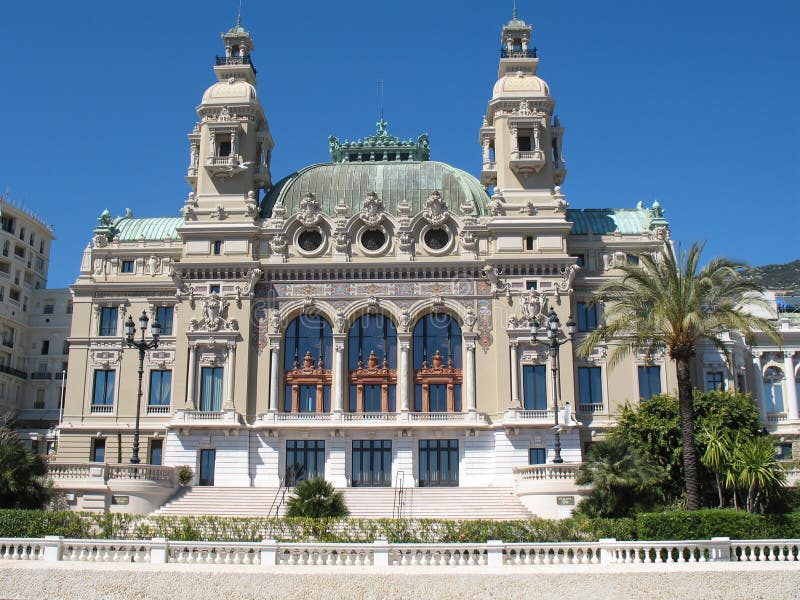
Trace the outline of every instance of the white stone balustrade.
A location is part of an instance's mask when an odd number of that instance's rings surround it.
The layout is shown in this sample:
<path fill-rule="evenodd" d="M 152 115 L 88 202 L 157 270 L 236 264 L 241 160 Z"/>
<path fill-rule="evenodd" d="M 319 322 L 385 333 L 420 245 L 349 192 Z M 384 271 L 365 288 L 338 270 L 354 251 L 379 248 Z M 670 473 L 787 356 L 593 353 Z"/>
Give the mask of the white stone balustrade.
<path fill-rule="evenodd" d="M 167 466 L 141 464 L 137 465 L 127 464 L 79 463 L 60 463 L 50 462 L 48 466 L 48 476 L 59 483 L 68 480 L 95 480 L 106 482 L 111 479 L 119 479 L 144 482 L 164 482 L 172 485 L 176 480 L 176 468 Z"/>
<path fill-rule="evenodd" d="M 800 562 L 800 539 L 757 540 L 733 540 L 723 537 L 704 540 L 668 541 L 618 541 L 612 538 L 591 542 L 559 543 L 506 543 L 499 541 L 476 543 L 393 544 L 380 540 L 370 543 L 286 543 L 267 540 L 260 542 L 184 542 L 155 538 L 148 540 L 80 540 L 49 536 L 44 538 L 0 538 L 0 561 L 34 560 L 48 562 L 71 562 L 227 565 L 329 567 L 377 567 L 400 568 L 410 566 L 432 567 L 447 566 L 493 567 L 506 566 L 569 566 L 596 565 L 600 570 L 606 565 L 632 564 L 643 565 L 662 565 L 719 562 Z"/>
<path fill-rule="evenodd" d="M 517 481 L 524 480 L 538 480 L 542 481 L 549 480 L 574 480 L 582 463 L 566 463 L 558 465 L 554 464 L 536 465 L 531 465 L 513 468 L 513 473 Z"/>

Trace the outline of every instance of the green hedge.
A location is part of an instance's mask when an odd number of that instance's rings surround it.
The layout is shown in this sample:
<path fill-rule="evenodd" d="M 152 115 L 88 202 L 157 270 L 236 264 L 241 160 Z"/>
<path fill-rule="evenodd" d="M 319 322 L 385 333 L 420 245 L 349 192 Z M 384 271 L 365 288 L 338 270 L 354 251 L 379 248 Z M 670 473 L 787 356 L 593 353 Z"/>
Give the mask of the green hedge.
<path fill-rule="evenodd" d="M 800 539 L 800 512 L 783 515 L 752 515 L 745 512 L 709 509 L 695 512 L 678 511 L 639 514 L 633 519 L 605 519 L 573 518 L 562 520 L 533 519 L 522 521 L 493 521 L 483 520 L 461 521 L 435 520 L 296 519 L 238 518 L 202 516 L 192 517 L 147 517 L 123 514 L 93 514 L 62 511 L 0 510 L 0 537 L 42 537 L 46 535 L 60 535 L 66 537 L 112 539 L 149 539 L 153 537 L 165 537 L 172 540 L 255 541 L 274 539 L 279 541 L 368 542 L 383 538 L 395 543 L 471 542 L 480 543 L 493 539 L 509 542 L 557 542 L 594 541 L 601 538 L 615 538 L 619 540 L 660 540 L 705 539 L 717 536 L 725 536 L 736 539 L 781 538 Z"/>
<path fill-rule="evenodd" d="M 761 515 L 732 510 L 707 509 L 693 512 L 683 511 L 656 513 L 641 513 L 636 516 L 636 538 L 642 540 L 671 540 L 706 539 L 719 536 L 725 536 L 734 539 L 764 539 L 775 538 L 796 539 L 800 538 L 800 512 L 777 515 Z"/>

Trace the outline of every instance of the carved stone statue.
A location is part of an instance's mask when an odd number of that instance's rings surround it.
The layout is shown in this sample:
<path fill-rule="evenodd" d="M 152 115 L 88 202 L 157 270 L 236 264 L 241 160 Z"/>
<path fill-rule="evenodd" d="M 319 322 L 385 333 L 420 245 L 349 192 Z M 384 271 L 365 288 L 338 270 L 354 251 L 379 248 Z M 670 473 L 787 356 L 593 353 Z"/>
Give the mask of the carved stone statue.
<path fill-rule="evenodd" d="M 342 310 L 338 310 L 335 315 L 334 319 L 337 332 L 341 333 L 345 331 L 346 321 L 344 313 Z"/>
<path fill-rule="evenodd" d="M 313 227 L 322 219 L 320 205 L 313 193 L 307 192 L 300 201 L 298 216 L 297 214 L 298 221 L 306 227 Z"/>
<path fill-rule="evenodd" d="M 256 285 L 262 276 L 263 272 L 260 268 L 256 267 L 248 272 L 247 276 L 247 280 L 243 291 L 246 296 L 252 296 L 254 293 Z"/>
<path fill-rule="evenodd" d="M 275 333 L 279 332 L 281 323 L 281 318 L 279 310 L 272 310 L 270 316 L 270 327 L 271 331 Z"/>
<path fill-rule="evenodd" d="M 203 300 L 202 313 L 203 318 L 199 325 L 209 331 L 216 331 L 228 325 L 224 316 L 227 311 L 229 303 L 226 299 L 222 298 L 217 292 L 212 292 L 207 298 Z"/>
<path fill-rule="evenodd" d="M 465 312 L 464 318 L 464 322 L 468 329 L 472 331 L 477 321 L 477 317 L 473 309 L 470 306 Z"/>
<path fill-rule="evenodd" d="M 521 320 L 523 320 L 529 324 L 531 324 L 539 318 L 542 313 L 543 306 L 543 302 L 541 294 L 537 290 L 533 289 L 522 299 L 521 306 Z"/>
<path fill-rule="evenodd" d="M 504 292 L 509 289 L 509 284 L 501 280 L 500 276 L 502 273 L 495 267 L 491 265 L 485 265 L 482 270 L 483 275 L 489 282 L 493 293 L 495 294 Z"/>
<path fill-rule="evenodd" d="M 408 310 L 404 309 L 401 313 L 399 317 L 399 323 L 402 331 L 408 331 L 410 325 L 411 319 Z"/>

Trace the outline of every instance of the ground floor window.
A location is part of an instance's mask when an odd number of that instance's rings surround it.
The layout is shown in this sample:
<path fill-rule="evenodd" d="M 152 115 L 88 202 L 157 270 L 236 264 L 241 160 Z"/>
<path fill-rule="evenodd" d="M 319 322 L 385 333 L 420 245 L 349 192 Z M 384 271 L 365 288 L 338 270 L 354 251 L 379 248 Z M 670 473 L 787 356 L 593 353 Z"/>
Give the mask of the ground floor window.
<path fill-rule="evenodd" d="M 458 440 L 452 439 L 442 440 L 419 440 L 419 483 L 421 487 L 458 486 L 459 460 Z"/>
<path fill-rule="evenodd" d="M 708 371 L 706 374 L 706 391 L 720 390 L 723 391 L 725 390 L 725 384 L 724 375 L 722 371 Z"/>
<path fill-rule="evenodd" d="M 392 445 L 391 440 L 353 440 L 352 445 L 352 483 L 353 487 L 365 486 L 370 487 L 391 485 L 392 453 Z"/>
<path fill-rule="evenodd" d="M 163 445 L 163 440 L 159 439 L 154 439 L 150 441 L 149 460 L 149 464 L 154 465 L 162 465 Z"/>
<path fill-rule="evenodd" d="M 288 440 L 286 447 L 286 480 L 289 485 L 295 485 L 300 481 L 316 477 L 324 477 L 325 457 L 325 444 L 323 440 Z"/>
<path fill-rule="evenodd" d="M 91 458 L 91 462 L 105 462 L 105 452 L 106 440 L 103 438 L 96 438 L 92 441 Z"/>

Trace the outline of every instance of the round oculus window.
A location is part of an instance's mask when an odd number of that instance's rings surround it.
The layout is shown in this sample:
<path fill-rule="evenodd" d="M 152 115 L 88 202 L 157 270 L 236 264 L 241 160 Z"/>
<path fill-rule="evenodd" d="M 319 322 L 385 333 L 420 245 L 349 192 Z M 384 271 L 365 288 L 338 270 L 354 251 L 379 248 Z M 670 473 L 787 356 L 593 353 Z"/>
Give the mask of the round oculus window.
<path fill-rule="evenodd" d="M 374 252 L 383 248 L 387 241 L 386 234 L 381 230 L 376 229 L 372 230 L 366 230 L 361 236 L 361 244 L 366 250 Z"/>
<path fill-rule="evenodd" d="M 323 244 L 323 237 L 320 231 L 316 230 L 307 230 L 300 233 L 297 239 L 297 243 L 301 249 L 307 252 L 312 252 L 318 249 Z"/>
<path fill-rule="evenodd" d="M 446 247 L 449 242 L 450 238 L 448 231 L 442 228 L 431 228 L 424 235 L 424 242 L 431 250 L 441 250 Z"/>

